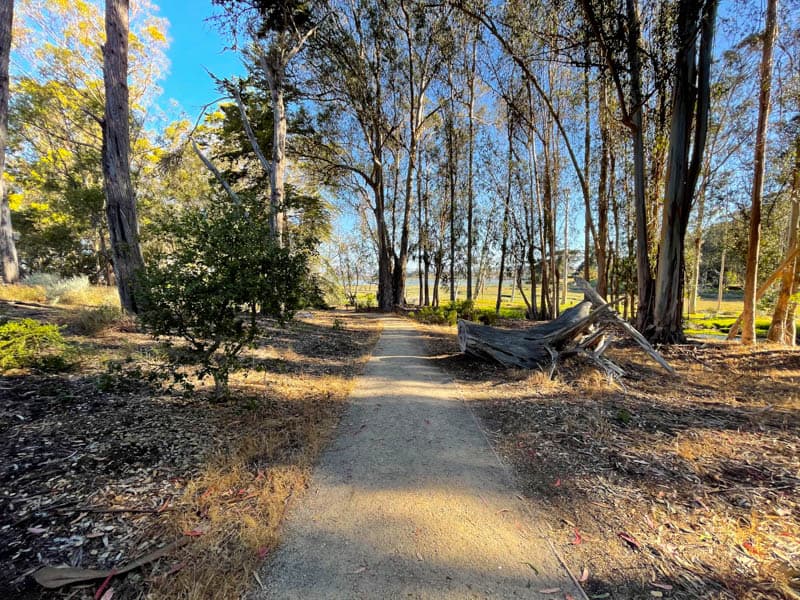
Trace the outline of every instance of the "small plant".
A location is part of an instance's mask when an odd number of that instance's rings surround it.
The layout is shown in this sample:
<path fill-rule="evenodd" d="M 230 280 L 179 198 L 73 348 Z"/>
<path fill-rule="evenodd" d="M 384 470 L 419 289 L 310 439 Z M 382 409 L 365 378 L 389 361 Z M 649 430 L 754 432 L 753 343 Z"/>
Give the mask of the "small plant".
<path fill-rule="evenodd" d="M 120 309 L 113 306 L 106 305 L 101 307 L 81 309 L 77 314 L 73 326 L 77 333 L 83 335 L 92 336 L 96 335 L 115 324 L 122 319 L 122 313 Z"/>
<path fill-rule="evenodd" d="M 147 271 L 140 273 L 138 294 L 143 310 L 139 316 L 142 324 L 155 338 L 165 338 L 174 375 L 181 378 L 188 366 L 193 366 L 199 380 L 211 375 L 214 381 L 216 397 L 227 396 L 230 372 L 240 367 L 239 354 L 252 344 L 261 330 L 259 316 L 264 315 L 284 322 L 305 303 L 314 290 L 308 271 L 308 253 L 303 247 L 291 249 L 272 243 L 267 216 L 254 202 L 251 207 L 220 205 L 206 210 L 188 211 L 171 224 L 165 235 L 173 239 L 172 251 L 151 261 Z M 173 345 L 172 336 L 182 339 L 183 344 Z"/>
<path fill-rule="evenodd" d="M 363 298 L 355 300 L 355 310 L 360 311 L 368 311 L 376 306 L 376 296 L 373 294 L 366 294 Z"/>
<path fill-rule="evenodd" d="M 144 387 L 152 385 L 162 385 L 172 376 L 164 366 L 163 357 L 157 356 L 158 362 L 153 362 L 154 357 L 141 354 L 136 354 L 120 360 L 109 360 L 105 363 L 106 369 L 95 378 L 95 384 L 98 390 L 102 392 L 139 391 Z M 178 378 L 174 378 L 174 383 L 186 383 Z"/>
<path fill-rule="evenodd" d="M 69 365 L 69 360 L 71 349 L 63 338 L 59 329 L 56 325 L 42 323 L 33 319 L 23 319 L 8 322 L 0 325 L 0 370 L 31 367 L 49 371 L 57 371 L 66 369 Z"/>
<path fill-rule="evenodd" d="M 493 326 L 496 322 L 498 317 L 495 311 L 486 309 L 488 310 L 479 311 L 477 320 L 485 325 Z"/>
<path fill-rule="evenodd" d="M 337 318 L 335 318 L 332 325 L 332 329 L 338 331 L 344 330 L 345 328 L 344 323 L 341 319 Z"/>

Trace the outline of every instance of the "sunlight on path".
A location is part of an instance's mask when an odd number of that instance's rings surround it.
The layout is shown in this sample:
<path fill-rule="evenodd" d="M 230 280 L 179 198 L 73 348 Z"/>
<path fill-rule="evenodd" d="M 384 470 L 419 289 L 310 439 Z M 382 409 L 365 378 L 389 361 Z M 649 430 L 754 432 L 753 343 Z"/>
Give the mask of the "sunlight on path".
<path fill-rule="evenodd" d="M 260 576 L 264 588 L 253 591 L 253 599 L 441 598 L 563 598 L 568 593 L 578 600 L 583 597 L 551 552 L 537 525 L 526 511 L 466 406 L 455 398 L 447 376 L 424 355 L 414 327 L 398 318 L 385 318 L 383 335 L 352 397 L 352 404 L 344 417 L 334 441 L 315 470 L 311 489 L 289 512 L 283 542 Z"/>

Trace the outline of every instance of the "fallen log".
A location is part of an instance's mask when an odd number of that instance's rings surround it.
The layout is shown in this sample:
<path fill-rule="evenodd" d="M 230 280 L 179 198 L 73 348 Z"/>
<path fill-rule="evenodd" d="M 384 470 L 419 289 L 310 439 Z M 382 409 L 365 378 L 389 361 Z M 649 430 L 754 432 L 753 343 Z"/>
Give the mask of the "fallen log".
<path fill-rule="evenodd" d="M 627 333 L 660 365 L 669 372 L 675 374 L 674 370 L 643 336 L 619 316 L 607 302 L 584 280 L 576 278 L 578 284 L 584 292 L 586 300 L 576 306 L 566 310 L 557 319 L 522 330 L 511 330 L 492 327 L 462 320 L 458 320 L 458 343 L 461 351 L 476 358 L 495 362 L 506 367 L 528 369 L 549 367 L 551 378 L 561 360 L 576 355 L 584 356 L 612 377 L 624 376 L 624 370 L 602 354 L 610 347 L 613 337 L 613 332 L 621 329 Z"/>
<path fill-rule="evenodd" d="M 656 362 L 671 374 L 675 374 L 674 370 L 660 354 L 653 347 L 640 332 L 623 319 L 615 312 L 615 311 L 611 310 L 608 313 L 615 324 L 625 330 Z M 605 307 L 609 305 L 591 286 L 587 281 L 579 277 L 575 277 L 576 283 L 584 293 L 585 297 L 589 299 L 595 307 Z"/>
<path fill-rule="evenodd" d="M 522 330 L 507 330 L 479 324 L 463 320 L 458 320 L 458 334 L 459 346 L 462 352 L 484 360 L 492 360 L 506 367 L 530 369 L 543 366 L 555 362 L 554 358 L 571 342 L 591 332 L 593 326 L 606 310 L 601 308 L 593 311 L 591 302 L 585 301 L 563 312 L 557 319 Z"/>

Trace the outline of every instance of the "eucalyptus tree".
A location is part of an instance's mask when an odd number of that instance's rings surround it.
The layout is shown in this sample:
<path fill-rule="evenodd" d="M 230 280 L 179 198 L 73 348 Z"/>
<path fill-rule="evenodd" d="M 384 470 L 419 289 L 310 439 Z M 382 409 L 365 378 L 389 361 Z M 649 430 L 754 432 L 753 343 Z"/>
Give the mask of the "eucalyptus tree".
<path fill-rule="evenodd" d="M 383 9 L 402 38 L 402 43 L 398 45 L 399 54 L 397 58 L 402 65 L 402 80 L 405 85 L 401 93 L 405 101 L 406 123 L 403 134 L 406 166 L 403 199 L 402 225 L 394 259 L 393 282 L 394 305 L 403 304 L 405 295 L 406 269 L 409 252 L 411 213 L 413 205 L 413 185 L 420 139 L 432 116 L 438 111 L 438 107 L 429 107 L 427 99 L 429 89 L 442 63 L 440 49 L 442 31 L 448 20 L 449 8 L 430 8 L 417 0 L 398 0 L 394 2 L 382 0 Z M 451 272 L 451 291 L 454 284 Z"/>
<path fill-rule="evenodd" d="M 287 119 L 286 98 L 289 64 L 303 49 L 326 16 L 318 14 L 320 8 L 301 0 L 213 0 L 214 4 L 222 6 L 226 13 L 221 17 L 223 25 L 229 27 L 235 38 L 244 33 L 251 43 L 250 50 L 260 68 L 269 88 L 273 114 L 271 155 L 269 160 L 262 154 L 247 116 L 238 90 L 233 86 L 232 91 L 242 114 L 243 126 L 269 178 L 270 184 L 270 218 L 272 237 L 282 245 L 286 223 L 286 199 L 285 195 Z"/>
<path fill-rule="evenodd" d="M 66 276 L 87 273 L 95 281 L 113 282 L 104 197 L 102 155 L 103 138 L 102 125 L 105 106 L 103 67 L 104 56 L 98 41 L 105 38 L 102 2 L 56 3 L 39 0 L 17 0 L 15 18 L 19 23 L 13 43 L 12 84 L 13 93 L 10 109 L 8 170 L 12 173 L 13 208 L 20 257 L 27 270 L 50 270 Z M 158 82 L 166 73 L 166 21 L 156 16 L 151 2 L 140 0 L 131 7 L 128 37 L 128 88 L 130 112 L 131 177 L 137 192 L 138 216 L 161 201 L 151 180 L 162 176 L 154 172 L 162 154 L 149 122 L 150 110 L 159 92 Z"/>
<path fill-rule="evenodd" d="M 708 148 L 704 155 L 698 187 L 694 223 L 691 235 L 691 260 L 687 260 L 688 313 L 697 313 L 697 299 L 701 285 L 701 270 L 703 263 L 703 247 L 705 232 L 709 222 L 726 209 L 726 194 L 724 190 L 726 180 L 730 179 L 736 161 L 747 142 L 752 136 L 755 127 L 752 122 L 753 94 L 750 63 L 741 51 L 729 50 L 724 53 L 714 74 L 711 89 Z"/>
<path fill-rule="evenodd" d="M 19 266 L 13 232 L 9 202 L 6 192 L 4 180 L 8 119 L 9 91 L 9 66 L 12 32 L 14 4 L 13 0 L 9 0 L 0 4 L 0 261 L 2 261 L 2 278 L 5 283 L 16 283 L 19 278 Z"/>
<path fill-rule="evenodd" d="M 761 62 L 759 76 L 759 108 L 754 151 L 753 174 L 750 217 L 750 229 L 746 268 L 741 340 L 743 344 L 755 344 L 755 318 L 758 269 L 761 229 L 761 210 L 764 179 L 768 121 L 770 110 L 772 79 L 773 52 L 777 29 L 778 0 L 767 0 Z"/>
<path fill-rule="evenodd" d="M 106 32 L 106 42 L 103 48 L 104 66 L 105 110 L 102 122 L 103 143 L 102 152 L 106 209 L 116 282 L 123 309 L 131 313 L 138 312 L 135 290 L 137 274 L 144 266 L 140 245 L 135 192 L 131 181 L 130 166 L 129 95 L 128 84 L 129 7 L 128 0 L 106 0 L 105 20 Z"/>
<path fill-rule="evenodd" d="M 301 152 L 307 159 L 315 161 L 320 167 L 340 175 L 368 206 L 373 219 L 372 232 L 378 265 L 378 305 L 381 310 L 392 310 L 395 300 L 393 273 L 394 250 L 387 221 L 387 204 L 385 163 L 391 138 L 402 124 L 391 120 L 387 102 L 386 81 L 393 69 L 398 51 L 395 38 L 391 36 L 386 13 L 371 0 L 342 0 L 331 6 L 331 16 L 322 23 L 316 36 L 310 40 L 307 62 L 308 78 L 305 84 L 318 106 L 315 136 L 304 144 Z"/>

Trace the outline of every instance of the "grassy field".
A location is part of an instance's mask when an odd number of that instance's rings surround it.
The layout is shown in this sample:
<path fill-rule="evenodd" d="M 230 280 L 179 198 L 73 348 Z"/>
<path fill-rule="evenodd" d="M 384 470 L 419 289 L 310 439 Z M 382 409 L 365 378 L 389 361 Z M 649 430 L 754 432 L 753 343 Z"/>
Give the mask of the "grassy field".
<path fill-rule="evenodd" d="M 718 308 L 716 293 L 699 297 L 697 301 L 697 312 L 687 315 L 685 329 L 687 335 L 717 336 L 723 339 L 743 309 L 742 292 L 728 292 L 724 297 Z M 516 289 L 513 295 L 506 289 L 501 302 L 500 318 L 524 318 L 526 306 L 522 297 Z M 486 286 L 474 303 L 478 310 L 494 310 L 496 301 L 497 286 Z M 771 314 L 760 312 L 756 320 L 756 332 L 758 337 L 765 337 L 771 323 Z M 565 302 L 560 303 L 561 310 L 575 305 L 583 299 L 583 294 L 570 285 Z M 360 302 L 371 301 L 373 305 L 377 286 L 362 286 L 359 295 Z M 409 282 L 406 292 L 406 298 L 411 305 L 416 304 L 419 294 L 419 287 L 414 281 Z M 449 289 L 443 286 L 440 290 L 440 298 L 443 304 L 449 303 Z M 464 300 L 464 289 L 458 289 L 457 300 Z"/>

